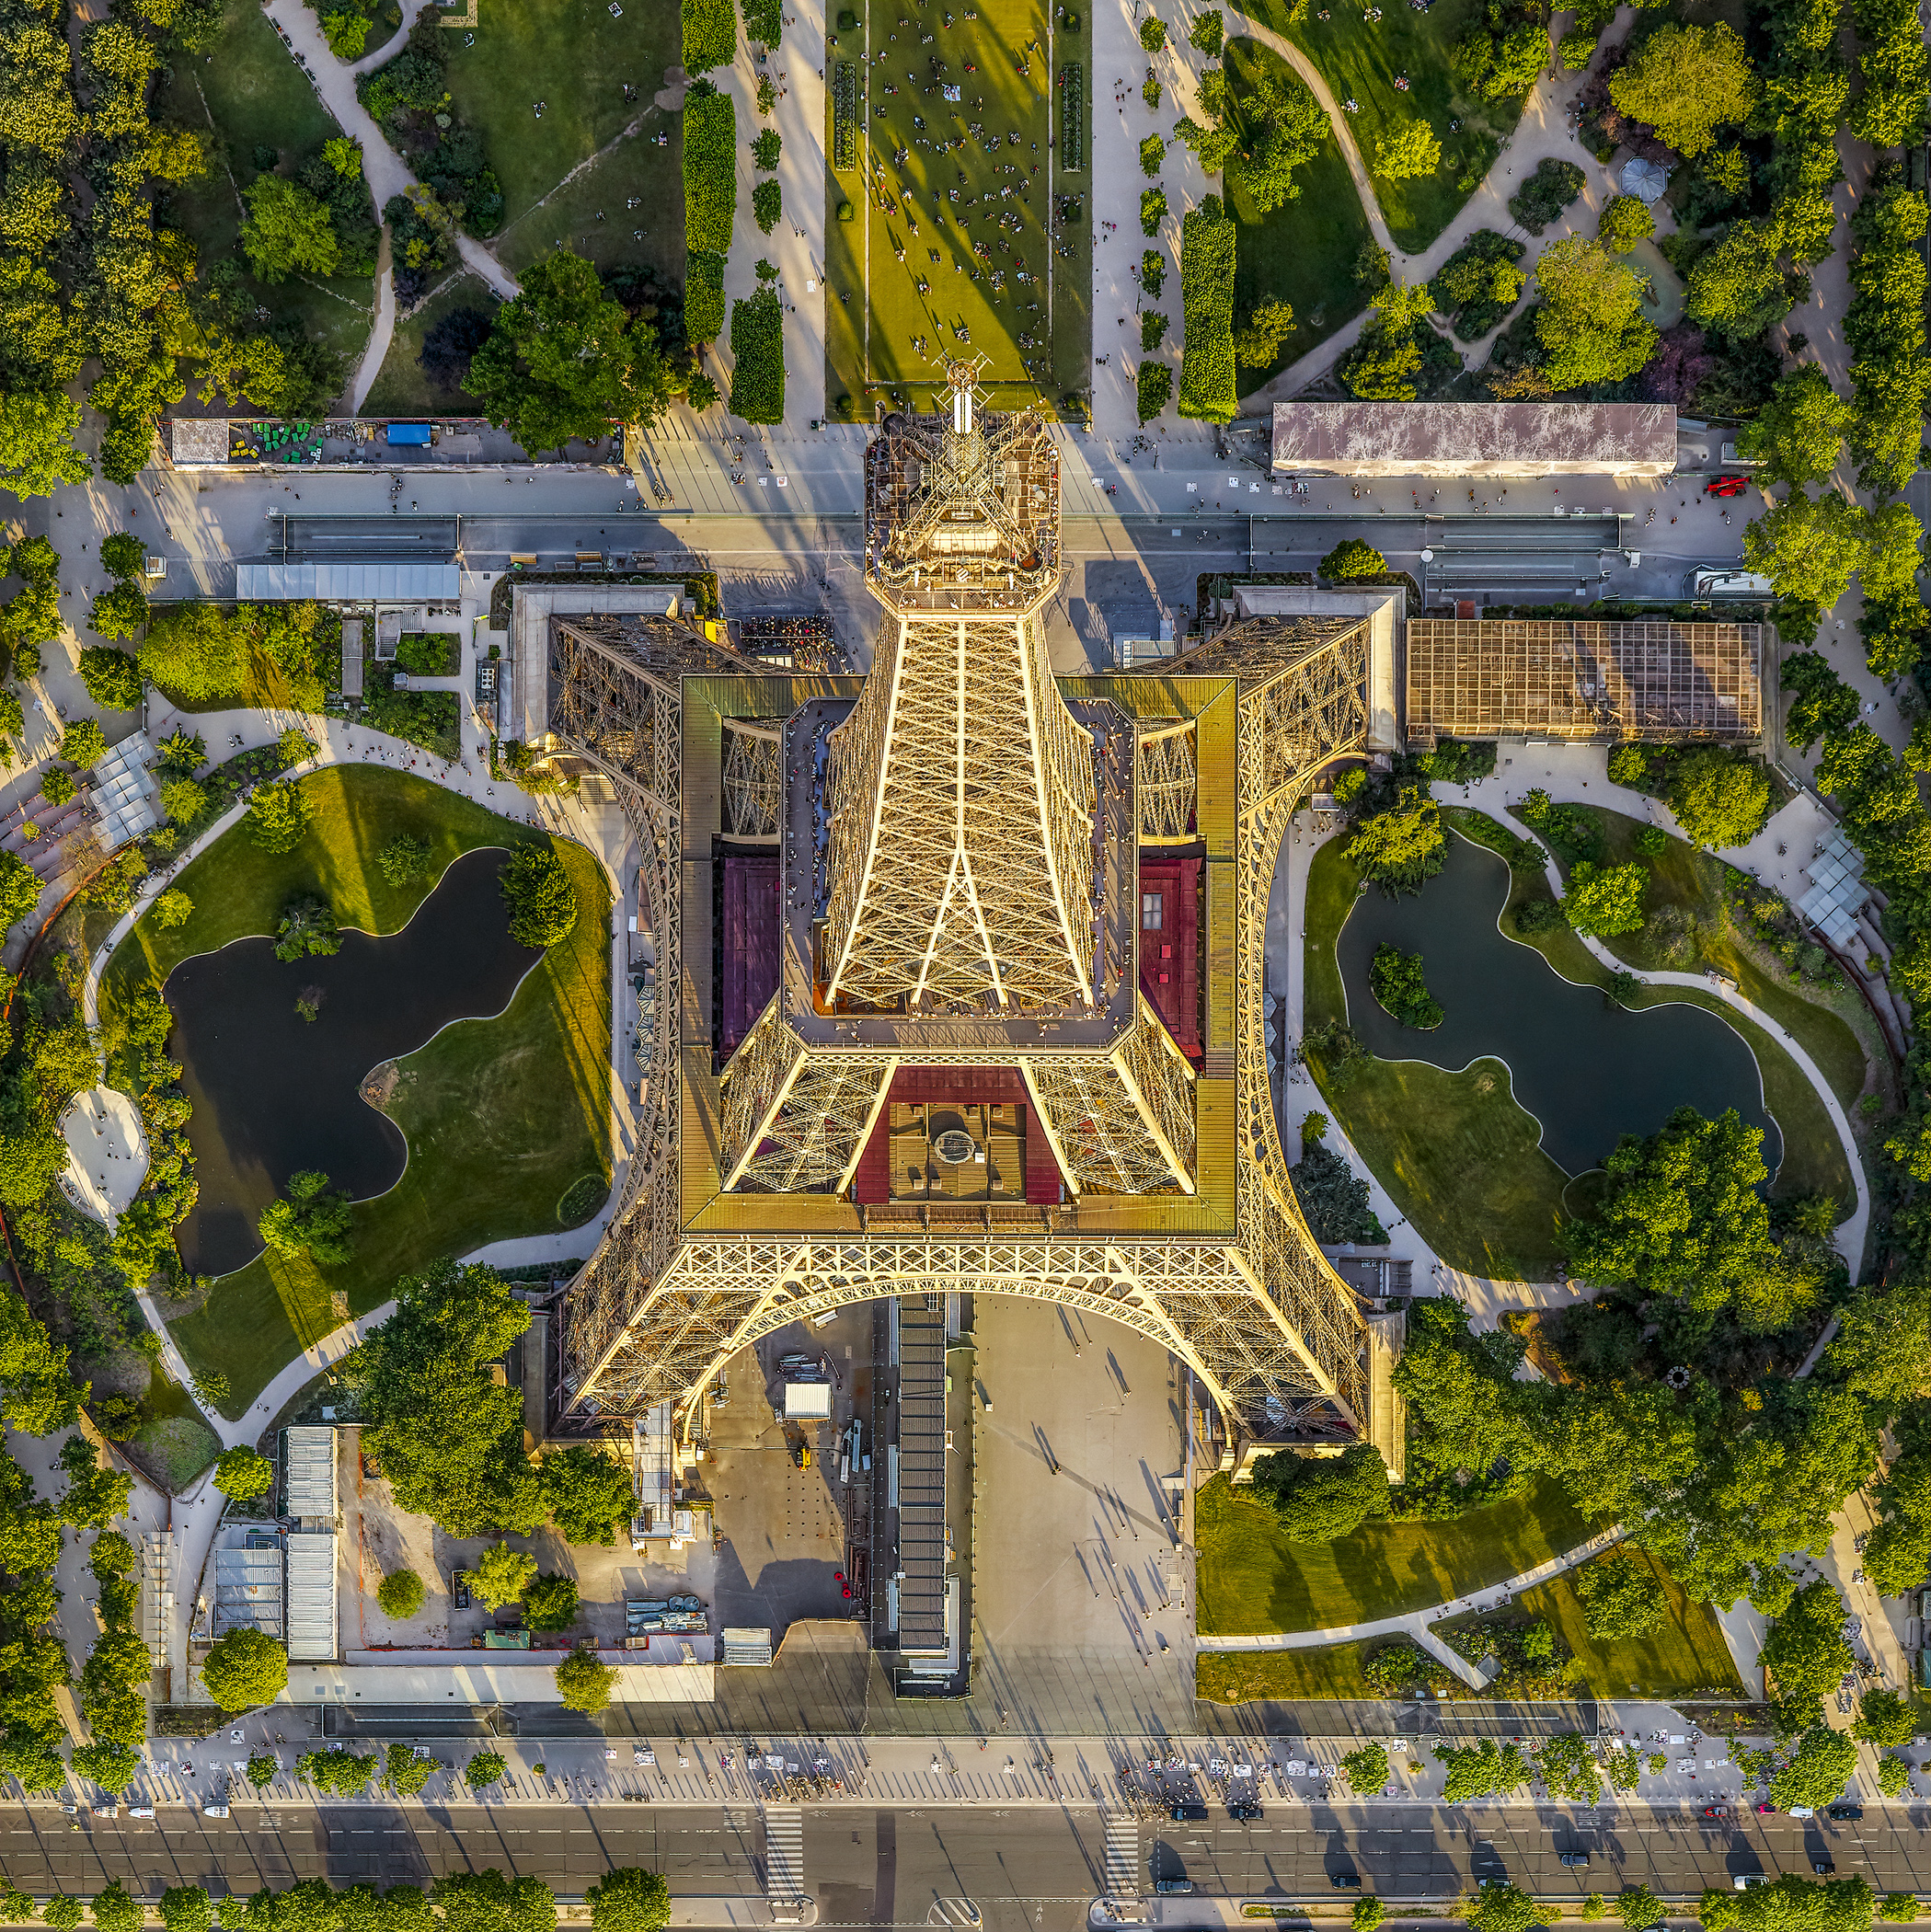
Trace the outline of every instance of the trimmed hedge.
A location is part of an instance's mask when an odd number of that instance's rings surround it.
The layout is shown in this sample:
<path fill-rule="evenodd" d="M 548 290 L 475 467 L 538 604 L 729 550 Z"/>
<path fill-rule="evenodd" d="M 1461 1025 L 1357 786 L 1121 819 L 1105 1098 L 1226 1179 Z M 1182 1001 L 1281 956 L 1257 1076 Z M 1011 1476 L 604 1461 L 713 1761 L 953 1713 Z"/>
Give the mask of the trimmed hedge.
<path fill-rule="evenodd" d="M 742 0 L 742 10 L 748 39 L 769 49 L 778 46 L 782 23 L 780 0 Z"/>
<path fill-rule="evenodd" d="M 683 110 L 683 170 L 685 201 L 685 234 L 687 249 L 726 255 L 730 249 L 737 201 L 734 100 L 701 82 L 687 92 Z"/>
<path fill-rule="evenodd" d="M 694 343 L 717 341 L 723 333 L 726 313 L 723 281 L 727 258 L 719 252 L 692 250 L 687 255 L 684 314 L 684 327 L 687 339 Z"/>
<path fill-rule="evenodd" d="M 683 63 L 687 74 L 695 75 L 715 67 L 730 65 L 734 62 L 736 43 L 736 17 L 730 0 L 682 0 Z"/>
<path fill-rule="evenodd" d="M 1171 368 L 1163 362 L 1146 360 L 1140 363 L 1137 374 L 1137 403 L 1139 421 L 1144 425 L 1159 416 L 1171 398 L 1173 385 Z"/>
<path fill-rule="evenodd" d="M 1180 270 L 1184 319 L 1183 355 L 1178 408 L 1180 415 L 1211 421 L 1230 420 L 1237 409 L 1233 335 L 1236 228 L 1218 196 L 1207 196 L 1183 218 Z"/>
<path fill-rule="evenodd" d="M 760 230 L 767 235 L 773 231 L 782 212 L 781 185 L 775 178 L 759 182 L 754 186 L 752 200 L 753 216 Z"/>
<path fill-rule="evenodd" d="M 734 363 L 730 403 L 731 413 L 751 423 L 776 424 L 783 420 L 785 392 L 782 312 L 775 290 L 765 287 L 731 305 L 730 345 Z"/>
<path fill-rule="evenodd" d="M 1062 172 L 1082 172 L 1084 166 L 1084 96 L 1083 65 L 1071 63 L 1062 68 L 1059 79 L 1062 100 L 1060 149 Z"/>
<path fill-rule="evenodd" d="M 832 95 L 833 106 L 833 167 L 839 171 L 848 171 L 856 165 L 856 136 L 858 120 L 857 92 L 855 69 L 851 63 L 840 62 L 834 65 Z"/>

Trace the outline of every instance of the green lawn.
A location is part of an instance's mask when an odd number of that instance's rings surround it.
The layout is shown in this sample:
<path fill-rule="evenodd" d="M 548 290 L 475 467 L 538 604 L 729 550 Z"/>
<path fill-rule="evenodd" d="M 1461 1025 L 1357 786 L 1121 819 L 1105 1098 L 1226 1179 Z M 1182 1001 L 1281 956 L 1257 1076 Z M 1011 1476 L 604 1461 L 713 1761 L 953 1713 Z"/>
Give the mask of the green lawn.
<path fill-rule="evenodd" d="M 1508 1068 L 1489 1058 L 1452 1073 L 1419 1061 L 1369 1062 L 1338 1092 L 1316 1056 L 1313 1067 L 1326 1104 L 1366 1164 L 1429 1246 L 1453 1267 L 1494 1279 L 1559 1280 L 1563 1268 L 1555 1243 L 1568 1176 L 1540 1146 L 1540 1126 L 1514 1099 Z M 1309 1030 L 1347 1016 L 1335 941 L 1357 894 L 1358 874 L 1337 839 L 1322 846 L 1313 864 L 1306 888 L 1304 1014 Z"/>
<path fill-rule="evenodd" d="M 218 1282 L 206 1305 L 170 1327 L 192 1369 L 222 1371 L 232 1386 L 228 1413 L 238 1416 L 282 1364 L 337 1325 L 336 1295 L 359 1314 L 390 1297 L 398 1276 L 441 1256 L 581 1221 L 601 1203 L 610 1170 L 608 891 L 601 867 L 578 845 L 557 843 L 579 892 L 577 926 L 527 977 L 503 1016 L 454 1024 L 401 1063 L 389 1110 L 409 1143 L 408 1167 L 394 1190 L 355 1208 L 355 1260 L 328 1273 L 266 1256 Z M 322 809 L 294 852 L 267 855 L 237 826 L 184 871 L 178 883 L 197 903 L 187 926 L 167 934 L 144 918 L 109 963 L 102 996 L 141 976 L 164 977 L 182 959 L 271 928 L 291 890 L 321 886 L 343 926 L 383 934 L 404 925 L 449 862 L 466 850 L 544 837 L 414 776 L 385 767 L 328 766 L 301 781 Z M 375 870 L 375 855 L 401 831 L 431 844 L 431 880 L 395 889 Z"/>
<path fill-rule="evenodd" d="M 681 285 L 684 273 L 685 251 L 682 216 L 681 116 L 651 108 L 638 132 L 622 139 L 565 186 L 559 186 L 491 240 L 492 248 L 508 267 L 520 273 L 561 244 L 603 269 L 624 264 L 654 266 Z M 658 135 L 667 136 L 666 146 L 656 145 Z"/>
<path fill-rule="evenodd" d="M 1383 1694 L 1362 1676 L 1362 1646 L 1349 1644 L 1300 1650 L 1245 1651 L 1199 1651 L 1196 1660 L 1196 1696 L 1203 1701 L 1227 1705 L 1257 1700 L 1382 1699 Z"/>
<path fill-rule="evenodd" d="M 225 149 L 226 163 L 218 155 L 206 177 L 161 189 L 156 219 L 195 241 L 204 280 L 218 263 L 238 254 L 239 191 L 258 176 L 253 155 L 258 145 L 276 148 L 282 171 L 291 173 L 316 154 L 324 142 L 341 132 L 259 6 L 234 8 L 224 28 L 219 56 L 213 61 L 179 58 L 157 87 L 155 119 L 174 118 L 192 127 L 213 128 Z M 373 323 L 374 278 L 291 276 L 279 284 L 261 283 L 247 271 L 244 257 L 244 288 L 251 301 L 270 311 L 271 320 L 294 319 L 349 359 L 359 355 Z"/>
<path fill-rule="evenodd" d="M 1574 1585 L 1575 1571 L 1566 1572 L 1521 1594 L 1517 1605 L 1526 1615 L 1546 1616 L 1584 1669 L 1586 1684 L 1601 1697 L 1634 1695 L 1668 1698 L 1702 1694 L 1734 1697 L 1744 1694 L 1720 1627 L 1710 1605 L 1690 1601 L 1662 1565 L 1644 1551 L 1628 1552 L 1655 1574 L 1668 1597 L 1668 1613 L 1662 1627 L 1644 1639 L 1601 1640 L 1590 1635 Z"/>
<path fill-rule="evenodd" d="M 464 390 L 441 388 L 420 367 L 418 361 L 426 333 L 453 310 L 467 306 L 490 316 L 499 305 L 497 296 L 479 277 L 466 272 L 397 325 L 387 354 L 364 405 L 363 414 L 374 417 L 432 414 L 482 414 L 480 404 Z"/>
<path fill-rule="evenodd" d="M 566 5 L 560 0 L 533 0 L 525 6 L 479 9 L 474 47 L 465 47 L 466 30 L 446 29 L 448 84 L 456 113 L 483 135 L 488 158 L 505 195 L 505 232 L 568 175 L 642 117 L 644 135 L 669 134 L 667 149 L 649 148 L 675 180 L 680 166 L 679 115 L 653 104 L 682 52 L 680 12 L 670 5 L 626 5 L 619 18 L 602 4 Z M 615 228 L 627 242 L 631 227 L 666 228 L 677 234 L 676 257 L 682 259 L 680 198 L 626 214 L 620 191 L 603 227 Z M 636 99 L 625 100 L 625 85 L 636 89 Z"/>
<path fill-rule="evenodd" d="M 1356 99 L 1360 109 L 1351 117 L 1353 135 L 1365 165 L 1373 171 L 1378 138 L 1385 128 L 1420 117 L 1428 120 L 1441 142 L 1442 160 L 1432 175 L 1399 183 L 1374 177 L 1375 193 L 1397 247 L 1409 253 L 1427 247 L 1478 187 L 1520 117 L 1522 101 L 1489 102 L 1465 93 L 1451 69 L 1449 56 L 1457 40 L 1485 15 L 1484 0 L 1438 0 L 1424 13 L 1406 5 L 1385 6 L 1379 21 L 1371 21 L 1358 4 L 1310 10 L 1299 25 L 1292 24 L 1293 0 L 1258 0 L 1250 14 L 1306 52 L 1340 103 Z M 1395 86 L 1397 76 L 1408 79 L 1407 90 Z"/>
<path fill-rule="evenodd" d="M 1314 160 L 1296 172 L 1297 197 L 1265 215 L 1256 213 L 1247 195 L 1236 188 L 1226 194 L 1227 205 L 1237 224 L 1236 316 L 1245 316 L 1263 296 L 1287 294 L 1294 312 L 1295 327 L 1282 343 L 1273 363 L 1260 370 L 1240 366 L 1237 384 L 1242 396 L 1263 385 L 1350 321 L 1365 305 L 1354 274 L 1362 249 L 1372 241 L 1370 227 L 1338 144 L 1330 138 Z M 1275 51 L 1245 38 L 1228 42 L 1224 65 L 1236 102 L 1264 74 L 1291 78 L 1293 71 Z M 1169 221 L 1175 260 L 1169 269 L 1170 286 L 1177 285 L 1178 223 Z"/>
<path fill-rule="evenodd" d="M 1084 78 L 1083 119 L 1090 127 L 1101 78 L 1092 74 L 1088 21 L 1068 34 L 1043 0 L 980 0 L 974 13 L 945 26 L 943 6 L 903 17 L 884 8 L 862 10 L 863 24 L 828 47 L 826 154 L 834 161 L 831 121 L 836 65 L 856 67 L 863 121 L 852 170 L 827 173 L 827 396 L 833 414 L 841 395 L 851 397 L 846 413 L 868 416 L 872 396 L 898 385 L 915 408 L 931 404 L 938 362 L 952 351 L 988 358 L 982 378 L 994 407 L 1007 408 L 1087 391 L 1091 362 L 1091 147 L 1087 137 L 1079 170 L 1063 174 L 1058 75 L 1076 65 Z M 1052 198 L 1078 201 L 1055 248 L 1046 231 Z M 993 226 L 995 213 L 1019 217 L 1017 234 Z M 1123 227 L 1109 246 L 1137 249 L 1142 244 Z M 938 220 L 934 201 L 951 191 L 960 197 Z M 939 85 L 960 86 L 961 101 L 945 102 Z M 856 219 L 837 221 L 839 202 L 849 201 Z M 937 144 L 956 139 L 967 144 L 947 154 Z M 991 251 L 975 261 L 974 243 Z"/>
<path fill-rule="evenodd" d="M 1529 1570 L 1587 1539 L 1591 1527 L 1553 1481 L 1539 1478 L 1522 1497 L 1472 1511 L 1447 1521 L 1369 1522 L 1343 1541 L 1323 1546 L 1289 1544 L 1269 1509 L 1217 1475 L 1201 1487 L 1195 1501 L 1195 1538 L 1198 1554 L 1199 1629 L 1208 1635 L 1241 1635 L 1343 1627 L 1429 1607 Z"/>

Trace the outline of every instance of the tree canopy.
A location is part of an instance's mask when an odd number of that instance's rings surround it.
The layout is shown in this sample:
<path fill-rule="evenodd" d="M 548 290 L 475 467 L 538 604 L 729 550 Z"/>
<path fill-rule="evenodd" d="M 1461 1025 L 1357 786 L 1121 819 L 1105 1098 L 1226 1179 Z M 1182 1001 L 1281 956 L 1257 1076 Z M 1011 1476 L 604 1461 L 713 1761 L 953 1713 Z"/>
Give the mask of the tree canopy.
<path fill-rule="evenodd" d="M 1654 353 L 1659 334 L 1642 310 L 1649 280 L 1626 264 L 1615 259 L 1603 241 L 1571 235 L 1550 245 L 1535 265 L 1535 277 L 1542 302 L 1534 312 L 1542 373 L 1555 390 L 1625 380 L 1638 373 Z"/>
<path fill-rule="evenodd" d="M 236 1501 L 251 1501 L 267 1493 L 274 1481 L 274 1466 L 269 1459 L 246 1445 L 238 1445 L 224 1452 L 217 1460 L 213 1480 L 214 1486 L 222 1494 Z"/>
<path fill-rule="evenodd" d="M 1762 765 L 1713 747 L 1689 752 L 1670 761 L 1665 797 L 1685 836 L 1694 844 L 1709 849 L 1746 845 L 1767 823 L 1772 803 L 1769 777 Z"/>
<path fill-rule="evenodd" d="M 334 272 L 340 258 L 340 247 L 328 206 L 296 180 L 270 172 L 259 175 L 242 193 L 247 212 L 240 231 L 241 245 L 258 279 L 272 285 L 296 271 L 326 276 Z"/>
<path fill-rule="evenodd" d="M 1653 127 L 1661 139 L 1687 159 L 1693 159 L 1713 144 L 1717 128 L 1748 121 L 1755 102 L 1758 86 L 1743 41 L 1730 26 L 1719 22 L 1707 28 L 1670 23 L 1644 40 L 1632 58 L 1610 78 L 1609 96 L 1621 114 Z"/>
<path fill-rule="evenodd" d="M 1741 425 L 1737 437 L 1739 454 L 1761 465 L 1760 480 L 1769 484 L 1800 485 L 1827 477 L 1834 470 L 1852 420 L 1852 406 L 1835 394 L 1821 366 L 1807 362 L 1782 377 L 1753 421 Z"/>
<path fill-rule="evenodd" d="M 545 1454 L 538 1471 L 542 1501 L 567 1543 L 608 1546 L 635 1513 L 636 1499 L 633 1477 L 619 1460 L 588 1445 L 575 1444 Z"/>
<path fill-rule="evenodd" d="M 1668 1612 L 1668 1599 L 1661 1581 L 1649 1567 L 1631 1553 L 1616 1550 L 1588 1562 L 1575 1572 L 1574 1584 L 1591 1636 L 1607 1641 L 1640 1639 L 1661 1627 Z"/>
<path fill-rule="evenodd" d="M 660 1874 L 636 1868 L 615 1868 L 583 1894 L 590 1907 L 592 1932 L 658 1932 L 670 1922 L 671 1902 L 666 1881 Z"/>
<path fill-rule="evenodd" d="M 270 1203 L 259 1217 L 259 1230 L 264 1242 L 280 1254 L 307 1257 L 321 1267 L 345 1265 L 352 1257 L 351 1205 L 346 1192 L 331 1190 L 327 1173 L 306 1169 L 290 1176 L 286 1195 Z"/>
<path fill-rule="evenodd" d="M 1609 937 L 1639 929 L 1645 922 L 1644 900 L 1649 880 L 1648 868 L 1635 863 L 1605 868 L 1583 860 L 1573 867 L 1560 907 L 1570 926 L 1580 934 Z"/>
<path fill-rule="evenodd" d="M 1839 494 L 1829 490 L 1815 499 L 1798 489 L 1745 526 L 1744 558 L 1750 569 L 1766 574 L 1778 595 L 1827 608 L 1836 604 L 1863 559 L 1866 543 L 1863 520 L 1857 508 Z"/>
<path fill-rule="evenodd" d="M 547 949 L 572 931 L 579 912 L 575 890 L 560 856 L 549 845 L 519 845 L 505 863 L 500 875 L 500 889 L 510 913 L 509 930 L 519 944 Z"/>
<path fill-rule="evenodd" d="M 1336 1457 L 1305 1457 L 1286 1452 L 1256 1458 L 1252 1478 L 1255 1496 L 1270 1506 L 1290 1542 L 1314 1544 L 1333 1542 L 1352 1533 L 1365 1519 L 1385 1517 L 1390 1503 L 1387 1467 L 1372 1445 L 1355 1443 Z"/>
<path fill-rule="evenodd" d="M 287 1658 L 282 1647 L 265 1632 L 248 1627 L 230 1630 L 214 1643 L 201 1667 L 202 1684 L 217 1705 L 225 1711 L 238 1711 L 272 1701 L 287 1685 Z"/>

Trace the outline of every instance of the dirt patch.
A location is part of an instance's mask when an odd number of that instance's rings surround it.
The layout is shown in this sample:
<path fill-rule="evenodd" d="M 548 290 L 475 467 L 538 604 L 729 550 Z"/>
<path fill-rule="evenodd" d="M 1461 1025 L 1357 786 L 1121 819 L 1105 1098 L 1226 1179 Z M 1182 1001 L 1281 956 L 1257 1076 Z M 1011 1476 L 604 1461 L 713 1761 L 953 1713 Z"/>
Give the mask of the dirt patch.
<path fill-rule="evenodd" d="M 400 1078 L 397 1060 L 391 1059 L 380 1063 L 363 1080 L 361 1090 L 362 1099 L 373 1108 L 385 1110 L 397 1088 Z"/>
<path fill-rule="evenodd" d="M 664 87 L 653 95 L 653 106 L 665 112 L 681 112 L 686 92 L 690 85 L 690 77 L 681 66 L 674 64 L 664 71 Z"/>

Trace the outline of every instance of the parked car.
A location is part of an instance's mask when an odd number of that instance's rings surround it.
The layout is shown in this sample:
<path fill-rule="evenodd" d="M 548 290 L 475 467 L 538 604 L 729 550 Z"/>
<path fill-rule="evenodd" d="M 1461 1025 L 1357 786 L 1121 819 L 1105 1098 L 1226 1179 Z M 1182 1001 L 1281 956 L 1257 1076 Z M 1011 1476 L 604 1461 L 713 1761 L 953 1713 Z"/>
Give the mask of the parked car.
<path fill-rule="evenodd" d="M 1727 1819 L 1731 1813 L 1727 1806 L 1705 1806 L 1702 1816 L 1710 1819 Z"/>
<path fill-rule="evenodd" d="M 1205 1822 L 1209 1816 L 1206 1805 L 1196 1802 L 1176 1802 L 1169 1807 L 1169 1818 L 1175 1822 Z"/>
<path fill-rule="evenodd" d="M 1755 1812 L 1760 1815 L 1776 1814 L 1777 1807 L 1766 1801 L 1755 1803 L 1754 1809 Z"/>
<path fill-rule="evenodd" d="M 104 1818 L 119 1818 L 120 1809 L 117 1803 L 97 1804 L 91 1808 L 93 1816 Z"/>
<path fill-rule="evenodd" d="M 202 1807 L 202 1815 L 207 1818 L 221 1819 L 227 1819 L 231 1813 L 228 1806 L 225 1802 L 207 1804 Z"/>
<path fill-rule="evenodd" d="M 1191 1894 L 1195 1889 L 1193 1881 L 1185 1878 L 1163 1878 L 1155 1880 L 1154 1888 L 1156 1894 Z"/>
<path fill-rule="evenodd" d="M 1737 1875 L 1733 1880 L 1733 1889 L 1738 1892 L 1743 1892 L 1764 1886 L 1769 1882 L 1766 1874 L 1759 1873 Z"/>
<path fill-rule="evenodd" d="M 150 1805 L 138 1805 L 129 1807 L 129 1817 L 151 1820 L 155 1816 L 155 1807 Z"/>
<path fill-rule="evenodd" d="M 1357 1872 L 1330 1874 L 1330 1882 L 1333 1889 L 1362 1889 L 1362 1880 Z"/>
<path fill-rule="evenodd" d="M 1827 1814 L 1832 1820 L 1839 1822 L 1848 1822 L 1861 1820 L 1863 1813 L 1861 1806 L 1849 1803 L 1830 1806 Z"/>
<path fill-rule="evenodd" d="M 1712 497 L 1730 498 L 1741 496 L 1747 488 L 1747 479 L 1740 476 L 1724 475 L 1715 477 L 1706 485 L 1706 494 Z"/>
<path fill-rule="evenodd" d="M 1591 1862 L 1590 1854 L 1586 1851 L 1569 1851 L 1560 1854 L 1559 1863 L 1566 1868 L 1588 1868 Z"/>
<path fill-rule="evenodd" d="M 1260 1804 L 1248 1800 L 1239 1800 L 1229 1803 L 1227 1807 L 1229 1818 L 1239 1821 L 1259 1821 L 1264 1814 Z"/>
<path fill-rule="evenodd" d="M 1835 1872 L 1834 1861 L 1827 1859 L 1813 1859 L 1812 1864 L 1813 1875 L 1822 1878 L 1833 1877 Z"/>

